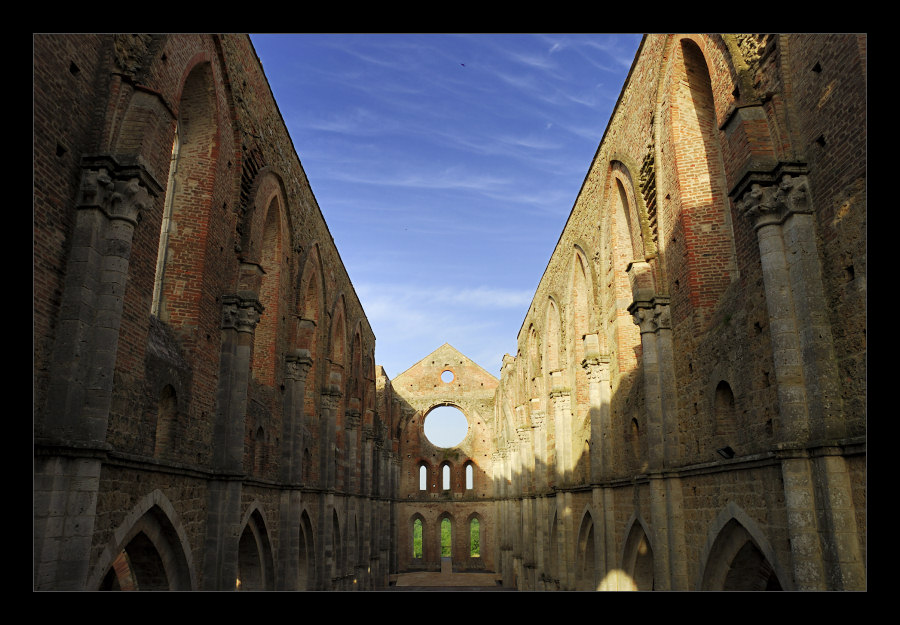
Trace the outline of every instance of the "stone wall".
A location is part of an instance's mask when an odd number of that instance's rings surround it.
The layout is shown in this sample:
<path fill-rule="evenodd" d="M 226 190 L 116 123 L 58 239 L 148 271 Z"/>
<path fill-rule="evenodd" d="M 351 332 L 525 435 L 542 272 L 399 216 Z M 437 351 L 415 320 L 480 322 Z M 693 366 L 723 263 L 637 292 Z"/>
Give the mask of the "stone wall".
<path fill-rule="evenodd" d="M 75 589 L 165 587 L 181 589 L 278 588 L 376 588 L 388 585 L 389 545 L 368 539 L 389 525 L 391 426 L 375 414 L 374 337 L 307 181 L 252 45 L 246 36 L 73 36 L 39 35 L 34 38 L 35 96 L 35 589 Z M 375 465 L 388 474 L 373 481 Z"/>
<path fill-rule="evenodd" d="M 606 132 L 519 333 L 517 355 L 505 357 L 498 397 L 496 447 L 506 452 L 495 466 L 495 480 L 514 473 L 502 536 L 508 536 L 508 557 L 499 562 L 504 583 L 524 589 L 865 589 L 865 104 L 865 38 L 856 36 L 737 35 L 733 36 L 653 35 L 644 39 Z"/>

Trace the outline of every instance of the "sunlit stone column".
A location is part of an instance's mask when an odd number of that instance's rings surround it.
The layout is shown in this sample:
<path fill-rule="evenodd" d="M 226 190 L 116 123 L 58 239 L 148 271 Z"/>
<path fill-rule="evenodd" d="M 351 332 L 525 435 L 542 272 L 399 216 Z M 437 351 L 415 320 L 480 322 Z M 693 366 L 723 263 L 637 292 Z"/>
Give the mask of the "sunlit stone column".
<path fill-rule="evenodd" d="M 822 545 L 819 536 L 820 523 L 829 528 L 840 526 L 856 534 L 855 520 L 847 526 L 846 492 L 831 485 L 844 482 L 844 462 L 837 453 L 828 460 L 812 461 L 804 449 L 809 441 L 823 441 L 844 436 L 837 369 L 816 240 L 814 208 L 807 178 L 802 172 L 786 173 L 782 170 L 770 180 L 752 184 L 734 204 L 751 222 L 757 233 L 768 311 L 779 406 L 778 437 L 783 454 L 782 466 L 795 578 L 798 589 L 833 589 L 847 584 L 853 588 L 865 587 L 859 539 L 838 538 L 831 544 Z"/>
<path fill-rule="evenodd" d="M 612 455 L 609 447 L 613 438 L 610 431 L 610 356 L 600 354 L 598 336 L 594 334 L 584 336 L 585 357 L 581 364 L 587 372 L 589 396 L 589 415 L 591 426 L 591 482 L 596 484 L 609 473 Z"/>

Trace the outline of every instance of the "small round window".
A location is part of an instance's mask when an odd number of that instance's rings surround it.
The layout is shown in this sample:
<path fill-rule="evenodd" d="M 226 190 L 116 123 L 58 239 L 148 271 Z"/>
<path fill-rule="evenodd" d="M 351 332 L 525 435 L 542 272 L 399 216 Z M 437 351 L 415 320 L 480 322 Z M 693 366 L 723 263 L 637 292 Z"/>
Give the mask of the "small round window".
<path fill-rule="evenodd" d="M 455 378 L 454 373 L 450 370 L 446 370 L 441 373 L 440 377 L 443 382 L 448 383 L 452 382 Z"/>

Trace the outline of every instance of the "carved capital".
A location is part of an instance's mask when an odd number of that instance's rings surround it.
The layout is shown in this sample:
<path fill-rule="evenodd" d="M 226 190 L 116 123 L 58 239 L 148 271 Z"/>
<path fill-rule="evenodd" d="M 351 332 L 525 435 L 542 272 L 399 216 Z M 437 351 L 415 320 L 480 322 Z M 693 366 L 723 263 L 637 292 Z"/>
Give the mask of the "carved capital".
<path fill-rule="evenodd" d="M 328 386 L 321 394 L 321 404 L 323 409 L 332 411 L 336 410 L 342 396 L 340 390 Z"/>
<path fill-rule="evenodd" d="M 245 294 L 223 296 L 222 329 L 233 329 L 239 332 L 253 333 L 258 322 L 261 314 L 264 309 L 258 300 Z"/>
<path fill-rule="evenodd" d="M 355 429 L 360 425 L 361 419 L 359 411 L 354 410 L 345 412 L 345 429 Z"/>
<path fill-rule="evenodd" d="M 309 355 L 309 351 L 304 349 L 299 349 L 289 353 L 285 357 L 285 378 L 301 381 L 305 381 L 313 362 Z"/>
<path fill-rule="evenodd" d="M 589 383 L 598 383 L 604 381 L 609 381 L 610 377 L 610 360 L 608 356 L 597 356 L 599 357 L 586 358 L 581 362 L 582 366 L 586 371 Z"/>
<path fill-rule="evenodd" d="M 521 426 L 516 428 L 517 435 L 520 442 L 525 443 L 530 442 L 531 438 L 531 428 Z"/>
<path fill-rule="evenodd" d="M 783 174 L 778 183 L 769 185 L 759 184 L 752 184 L 736 203 L 737 210 L 751 220 L 754 228 L 758 229 L 767 225 L 780 224 L 789 216 L 793 214 L 811 213 L 812 209 L 807 177 L 805 175 L 795 176 Z"/>
<path fill-rule="evenodd" d="M 546 420 L 546 415 L 543 411 L 539 410 L 534 410 L 531 414 L 531 423 L 534 428 L 542 428 Z"/>
<path fill-rule="evenodd" d="M 121 168 L 112 158 L 94 158 L 84 160 L 77 202 L 78 209 L 99 209 L 110 219 L 118 219 L 126 221 L 136 226 L 140 219 L 141 212 L 150 207 L 153 200 L 154 189 L 148 182 L 149 175 L 137 168 Z"/>
<path fill-rule="evenodd" d="M 661 329 L 671 329 L 671 316 L 668 298 L 656 297 L 649 302 L 635 302 L 629 307 L 634 323 L 639 326 L 641 334 L 648 333 L 654 333 Z"/>

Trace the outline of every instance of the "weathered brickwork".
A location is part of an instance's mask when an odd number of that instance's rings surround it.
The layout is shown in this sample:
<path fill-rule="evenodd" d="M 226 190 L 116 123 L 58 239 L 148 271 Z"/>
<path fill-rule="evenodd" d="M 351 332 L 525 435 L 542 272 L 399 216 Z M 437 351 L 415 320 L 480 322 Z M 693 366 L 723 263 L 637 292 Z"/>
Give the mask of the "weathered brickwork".
<path fill-rule="evenodd" d="M 374 338 L 296 155 L 251 43 L 246 36 L 35 36 L 35 432 L 35 589 L 157 588 L 186 589 L 368 589 L 388 586 L 391 544 L 368 539 L 392 533 L 386 503 L 395 485 L 391 426 L 375 414 Z"/>
<path fill-rule="evenodd" d="M 374 337 L 294 149 L 249 38 L 241 35 L 42 35 L 34 37 L 34 589 L 371 590 L 389 587 L 396 574 L 411 571 L 490 571 L 504 587 L 526 590 L 857 590 L 866 589 L 866 37 L 853 35 L 654 35 L 645 37 L 564 229 L 520 328 L 517 354 L 504 356 L 499 380 L 446 343 L 392 379 L 374 361 Z M 430 411 L 447 404 L 461 409 L 469 426 L 465 440 L 450 449 L 434 445 L 424 433 Z"/>
<path fill-rule="evenodd" d="M 865 37 L 742 35 L 730 36 L 656 35 L 645 37 L 609 125 L 520 331 L 518 353 L 505 359 L 498 397 L 497 448 L 509 450 L 495 466 L 495 482 L 520 471 L 504 505 L 512 522 L 499 530 L 509 555 L 499 559 L 502 582 L 523 589 L 865 589 L 865 549 Z M 524 453 L 512 428 L 529 427 L 536 444 Z M 527 515 L 534 497 L 545 498 L 544 517 Z M 580 505 L 586 488 L 592 500 Z M 590 428 L 578 427 L 586 414 Z"/>

